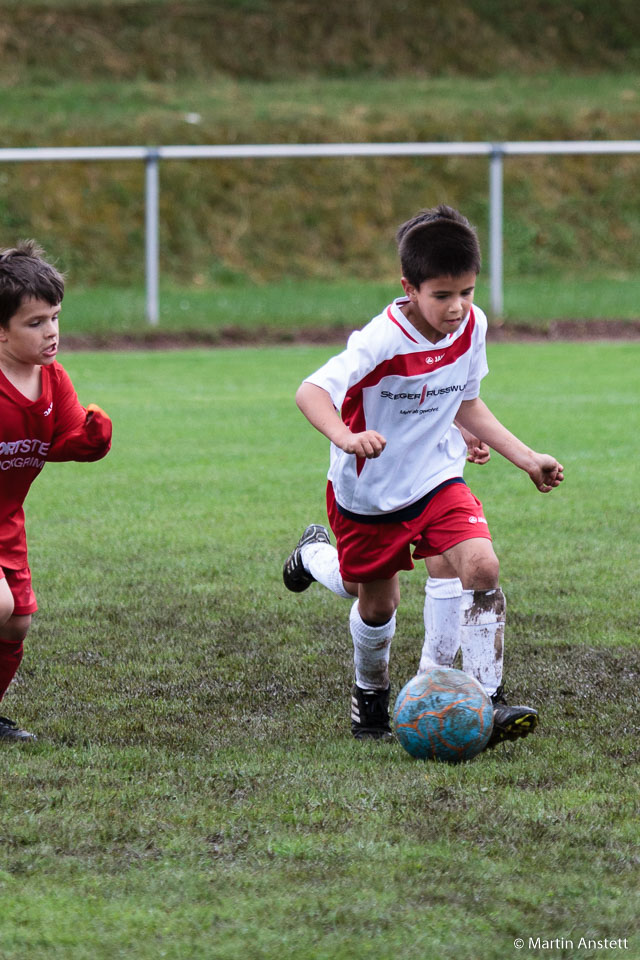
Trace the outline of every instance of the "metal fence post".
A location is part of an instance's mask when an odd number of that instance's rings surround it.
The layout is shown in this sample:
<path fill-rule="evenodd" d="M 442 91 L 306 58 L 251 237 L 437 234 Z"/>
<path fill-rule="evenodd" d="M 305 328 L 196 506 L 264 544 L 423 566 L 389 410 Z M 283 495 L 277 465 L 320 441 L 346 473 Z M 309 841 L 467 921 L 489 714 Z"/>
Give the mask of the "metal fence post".
<path fill-rule="evenodd" d="M 589 155 L 640 154 L 640 140 L 620 141 L 508 141 L 496 143 L 481 142 L 391 143 L 240 144 L 145 147 L 141 146 L 109 147 L 0 148 L 0 163 L 76 161 L 144 161 L 146 165 L 145 202 L 146 300 L 146 315 L 149 325 L 159 324 L 159 159 L 299 158 L 321 157 L 444 156 L 488 156 L 490 160 L 489 187 L 489 234 L 490 314 L 499 319 L 503 314 L 503 156 L 556 155 Z"/>
<path fill-rule="evenodd" d="M 504 147 L 499 144 L 494 144 L 490 153 L 489 216 L 489 249 L 490 271 L 490 308 L 493 319 L 502 317 L 504 307 L 503 290 L 503 165 Z"/>
<path fill-rule="evenodd" d="M 146 291 L 146 318 L 148 323 L 154 326 L 158 325 L 159 317 L 159 150 L 151 149 L 146 153 L 145 168 L 145 257 L 146 271 L 145 275 Z"/>

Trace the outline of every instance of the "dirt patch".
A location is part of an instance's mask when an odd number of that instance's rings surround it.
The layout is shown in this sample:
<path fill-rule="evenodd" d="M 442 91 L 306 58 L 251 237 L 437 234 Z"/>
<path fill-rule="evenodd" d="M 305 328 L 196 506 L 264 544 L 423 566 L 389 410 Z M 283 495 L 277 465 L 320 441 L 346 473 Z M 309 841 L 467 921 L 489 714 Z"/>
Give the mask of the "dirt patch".
<path fill-rule="evenodd" d="M 343 345 L 354 327 L 335 327 L 328 328 L 307 328 L 294 331 L 263 327 L 253 329 L 230 327 L 214 330 L 189 330 L 170 332 L 153 329 L 128 334 L 64 335 L 62 344 L 65 351 L 158 349 L 163 350 L 194 348 L 222 348 L 246 346 L 300 344 Z M 531 342 L 612 340 L 617 341 L 640 341 L 640 321 L 574 320 L 558 320 L 550 323 L 546 331 L 524 324 L 490 325 L 488 337 L 491 342 Z"/>
<path fill-rule="evenodd" d="M 640 339 L 640 320 L 592 320 L 564 319 L 550 322 L 547 330 L 541 330 L 525 324 L 517 324 L 489 325 L 488 338 L 494 342 L 515 341 L 535 341 L 544 342 L 562 340 L 570 341 L 625 340 L 634 341 Z"/>

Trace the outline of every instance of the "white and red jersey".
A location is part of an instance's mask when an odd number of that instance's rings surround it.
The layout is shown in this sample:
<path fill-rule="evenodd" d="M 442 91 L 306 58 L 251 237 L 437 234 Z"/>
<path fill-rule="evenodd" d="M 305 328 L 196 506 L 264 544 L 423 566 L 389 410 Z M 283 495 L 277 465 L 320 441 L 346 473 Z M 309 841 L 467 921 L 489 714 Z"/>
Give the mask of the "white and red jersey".
<path fill-rule="evenodd" d="M 387 442 L 381 457 L 372 459 L 356 458 L 331 444 L 330 478 L 338 506 L 356 515 L 371 516 L 398 511 L 410 506 L 446 480 L 462 476 L 467 451 L 465 442 L 453 422 L 461 402 L 478 397 L 482 378 L 487 374 L 486 345 L 487 318 L 481 310 L 474 306 L 458 329 L 433 345 L 407 319 L 400 308 L 410 301 L 400 297 L 367 325 L 350 336 L 346 348 L 306 380 L 326 390 L 352 432 L 358 433 L 372 428 L 384 436 Z"/>
<path fill-rule="evenodd" d="M 67 460 L 94 461 L 106 455 L 110 448 L 112 428 L 111 420 L 99 410 L 89 414 L 79 401 L 68 374 L 58 362 L 42 367 L 42 390 L 39 399 L 32 401 L 15 388 L 0 370 L 0 566 L 19 570 L 27 565 L 27 547 L 24 526 L 23 503 L 33 481 L 47 461 L 63 461 Z"/>

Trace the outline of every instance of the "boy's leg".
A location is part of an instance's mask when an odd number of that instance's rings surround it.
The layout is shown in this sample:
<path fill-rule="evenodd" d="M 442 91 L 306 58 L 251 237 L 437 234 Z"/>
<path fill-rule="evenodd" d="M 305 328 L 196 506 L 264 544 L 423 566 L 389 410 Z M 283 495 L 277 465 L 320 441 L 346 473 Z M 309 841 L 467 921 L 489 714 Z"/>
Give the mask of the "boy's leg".
<path fill-rule="evenodd" d="M 11 590 L 5 576 L 4 570 L 0 566 L 0 628 L 6 623 L 13 614 L 15 606 L 15 601 Z"/>
<path fill-rule="evenodd" d="M 15 675 L 21 662 L 23 654 L 23 642 L 28 630 L 31 620 L 31 616 L 12 616 L 0 629 L 0 699 L 1 701 Z M 8 740 L 31 740 L 36 739 L 34 735 L 19 728 L 15 722 L 4 716 L 0 716 L 0 742 Z"/>
<path fill-rule="evenodd" d="M 3 571 L 0 572 L 0 701 L 3 698 L 20 665 L 23 654 L 23 644 L 31 622 L 31 615 L 14 614 L 15 602 L 13 593 Z M 0 741 L 36 739 L 34 735 L 20 729 L 15 722 L 5 717 L 0 716 Z M 28 595 L 33 597 L 29 579 Z"/>
<path fill-rule="evenodd" d="M 498 582 L 499 564 L 490 541 L 481 537 L 460 542 L 445 552 L 446 558 L 458 572 L 462 585 L 460 637 L 463 657 L 463 669 L 480 682 L 494 703 L 494 727 L 488 746 L 491 747 L 504 740 L 514 740 L 532 733 L 538 721 L 537 710 L 526 706 L 508 706 L 503 694 L 502 681 L 506 600 Z"/>
<path fill-rule="evenodd" d="M 337 549 L 331 545 L 328 529 L 320 524 L 311 524 L 306 528 L 296 546 L 284 564 L 283 579 L 286 587 L 293 592 L 303 592 L 316 580 L 340 597 L 351 598 L 357 595 L 357 585 L 345 583 L 341 577 Z"/>
<path fill-rule="evenodd" d="M 352 691 L 351 727 L 353 736 L 357 739 L 391 739 L 389 712 L 390 685 L 389 678 L 389 658 L 391 641 L 395 632 L 396 619 L 395 614 L 400 598 L 398 575 L 390 579 L 360 584 L 358 599 L 352 606 L 350 614 L 350 627 L 354 649 L 355 680 Z"/>
<path fill-rule="evenodd" d="M 445 557 L 459 574 L 462 586 L 460 636 L 463 658 L 463 668 L 480 682 L 490 697 L 495 693 L 502 681 L 504 629 L 505 619 L 505 598 L 499 587 L 499 563 L 490 540 L 482 538 L 464 540 L 446 552 Z"/>
<path fill-rule="evenodd" d="M 12 616 L 0 629 L 0 700 L 2 700 L 20 665 L 23 655 L 23 643 L 29 628 L 31 620 L 31 616 Z"/>
<path fill-rule="evenodd" d="M 12 680 L 21 662 L 23 651 L 23 642 L 24 636 L 16 636 L 13 628 L 15 600 L 3 571 L 0 580 L 0 699 L 1 701 Z"/>
<path fill-rule="evenodd" d="M 425 636 L 418 672 L 420 674 L 435 666 L 452 667 L 456 655 L 460 645 L 460 613 L 462 593 L 462 584 L 450 563 L 443 556 L 433 556 L 425 560 L 429 575 L 425 588 L 424 620 Z"/>

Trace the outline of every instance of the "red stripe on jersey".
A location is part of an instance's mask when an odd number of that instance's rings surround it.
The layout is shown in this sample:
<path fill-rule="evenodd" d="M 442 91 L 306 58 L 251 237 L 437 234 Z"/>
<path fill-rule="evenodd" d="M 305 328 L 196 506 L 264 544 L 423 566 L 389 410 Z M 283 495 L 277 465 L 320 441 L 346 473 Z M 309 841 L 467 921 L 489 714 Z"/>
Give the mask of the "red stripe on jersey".
<path fill-rule="evenodd" d="M 354 433 L 362 432 L 367 429 L 362 398 L 363 390 L 377 384 L 387 376 L 402 376 L 407 377 L 430 373 L 435 370 L 455 362 L 470 349 L 475 320 L 472 309 L 462 335 L 447 346 L 435 350 L 425 350 L 403 354 L 398 354 L 384 361 L 360 381 L 349 389 L 342 406 L 342 419 Z"/>
<path fill-rule="evenodd" d="M 390 320 L 399 327 L 399 328 L 408 339 L 415 343 L 419 342 L 409 334 L 400 323 L 394 316 L 392 312 L 391 304 L 387 309 L 387 314 Z"/>

